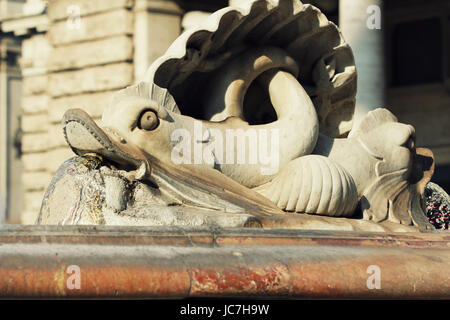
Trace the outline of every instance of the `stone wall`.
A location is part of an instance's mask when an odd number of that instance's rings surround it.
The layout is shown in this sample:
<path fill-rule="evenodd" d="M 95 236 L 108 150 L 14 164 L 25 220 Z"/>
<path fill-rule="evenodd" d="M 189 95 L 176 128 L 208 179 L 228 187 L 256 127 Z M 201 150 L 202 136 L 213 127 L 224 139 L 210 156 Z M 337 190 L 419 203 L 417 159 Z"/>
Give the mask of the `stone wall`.
<path fill-rule="evenodd" d="M 22 223 L 32 223 L 36 216 L 36 212 L 40 207 L 40 199 L 48 182 L 51 177 L 50 169 L 53 159 L 49 159 L 49 153 L 56 149 L 49 146 L 54 141 L 49 138 L 48 130 L 50 126 L 47 116 L 50 97 L 47 91 L 48 77 L 47 66 L 47 62 L 52 49 L 47 37 L 44 33 L 40 33 L 27 38 L 22 41 L 22 57 L 21 61 L 22 73 L 22 107 L 23 111 L 22 122 L 23 139 L 22 140 L 22 162 L 24 171 L 22 175 L 23 186 L 25 193 L 25 207 L 22 216 Z M 65 153 L 60 159 L 66 157 L 68 152 Z"/>
<path fill-rule="evenodd" d="M 73 155 L 65 142 L 60 123 L 63 113 L 70 108 L 82 108 L 98 120 L 114 92 L 132 84 L 135 80 L 135 67 L 145 71 L 152 59 L 164 53 L 171 41 L 180 34 L 181 12 L 176 6 L 166 8 L 172 1 L 88 0 L 53 0 L 48 2 L 47 15 L 49 23 L 47 32 L 35 33 L 23 41 L 22 63 L 23 79 L 23 106 L 24 114 L 22 119 L 23 141 L 23 162 L 24 166 L 23 181 L 25 192 L 25 210 L 22 215 L 22 224 L 33 224 L 39 211 L 43 194 L 55 172 L 61 163 Z M 156 11 L 158 4 L 165 10 L 158 12 L 159 25 L 166 28 L 169 42 L 155 46 L 158 50 L 141 47 L 152 45 L 148 38 L 152 36 L 152 28 L 148 28 L 149 17 L 152 13 L 148 6 L 150 2 Z M 138 18 L 148 24 L 137 33 L 135 19 L 138 14 L 143 15 Z M 140 64 L 135 65 L 136 53 L 149 51 L 151 56 L 140 58 Z"/>

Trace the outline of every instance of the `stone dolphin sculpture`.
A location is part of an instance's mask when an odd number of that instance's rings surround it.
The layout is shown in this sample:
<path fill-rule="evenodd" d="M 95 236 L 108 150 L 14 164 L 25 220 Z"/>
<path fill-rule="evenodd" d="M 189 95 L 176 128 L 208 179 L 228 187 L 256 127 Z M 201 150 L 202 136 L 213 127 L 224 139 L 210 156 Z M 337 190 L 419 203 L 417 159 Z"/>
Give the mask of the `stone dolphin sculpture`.
<path fill-rule="evenodd" d="M 256 0 L 238 8 L 229 7 L 215 13 L 201 26 L 187 31 L 177 39 L 164 56 L 151 65 L 144 82 L 120 91 L 103 113 L 102 125 L 97 125 L 83 110 L 70 110 L 64 115 L 63 126 L 67 142 L 78 155 L 97 154 L 121 169 L 130 171 L 135 179 L 146 181 L 182 204 L 217 210 L 221 208 L 243 208 L 256 216 L 269 217 L 292 211 L 333 216 L 351 217 L 359 203 L 365 219 L 377 221 L 388 220 L 409 225 L 428 226 L 420 205 L 420 197 L 433 171 L 432 155 L 430 151 L 415 148 L 415 134 L 412 126 L 401 124 L 386 108 L 373 111 L 356 127 L 351 130 L 356 90 L 356 74 L 352 52 L 339 31 L 318 9 L 295 0 L 278 1 Z M 277 157 L 270 157 L 266 163 L 217 161 L 231 152 L 237 152 L 236 148 L 217 153 L 217 137 L 226 136 L 229 129 L 243 133 L 254 132 L 259 144 L 270 146 L 275 135 L 277 139 Z M 194 138 L 187 147 L 176 149 L 186 137 Z M 251 144 L 244 146 L 244 154 L 251 155 Z M 203 149 L 200 160 L 195 151 L 200 145 Z M 179 156 L 181 163 L 174 163 L 174 154 Z M 174 132 L 180 133 L 174 141 Z"/>

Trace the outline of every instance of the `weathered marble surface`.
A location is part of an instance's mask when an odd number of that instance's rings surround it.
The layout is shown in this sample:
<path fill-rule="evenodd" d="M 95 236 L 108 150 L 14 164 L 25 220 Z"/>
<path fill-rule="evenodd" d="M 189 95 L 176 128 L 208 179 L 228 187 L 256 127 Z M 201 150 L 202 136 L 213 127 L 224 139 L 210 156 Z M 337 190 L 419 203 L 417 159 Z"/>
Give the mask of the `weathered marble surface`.
<path fill-rule="evenodd" d="M 274 228 L 314 230 L 331 230 L 385 232 L 415 232 L 417 228 L 386 221 L 381 223 L 364 220 L 360 217 L 350 218 L 335 218 L 304 214 L 282 214 L 276 218 L 268 219 L 248 214 L 245 208 L 238 209 L 233 213 L 221 211 L 182 206 L 167 199 L 163 202 L 155 189 L 138 181 L 131 182 L 129 173 L 119 170 L 111 169 L 97 158 L 87 157 L 73 157 L 61 165 L 45 195 L 37 223 L 44 225 L 122 225 L 145 226 L 202 226 Z"/>
<path fill-rule="evenodd" d="M 218 211 L 183 207 L 169 198 L 162 196 L 158 190 L 138 181 L 133 181 L 129 172 L 115 169 L 105 165 L 97 157 L 74 157 L 68 160 L 59 168 L 44 197 L 37 224 L 66 225 L 130 225 L 141 226 L 178 225 L 187 226 L 218 225 L 226 227 L 241 227 L 245 225 L 251 225 L 255 219 L 242 208 L 235 213 L 225 213 Z"/>

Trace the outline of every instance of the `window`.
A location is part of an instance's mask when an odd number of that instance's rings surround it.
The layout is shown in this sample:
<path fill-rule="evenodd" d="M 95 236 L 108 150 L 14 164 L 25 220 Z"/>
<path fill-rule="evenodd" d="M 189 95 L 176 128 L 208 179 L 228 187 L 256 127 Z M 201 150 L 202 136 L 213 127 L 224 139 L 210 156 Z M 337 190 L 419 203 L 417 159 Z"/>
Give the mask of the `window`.
<path fill-rule="evenodd" d="M 432 182 L 436 183 L 441 187 L 448 193 L 450 193 L 450 165 L 446 165 L 444 166 L 437 166 L 435 169 L 434 176 L 433 174 Z"/>
<path fill-rule="evenodd" d="M 447 31 L 446 35 L 447 41 L 447 55 L 446 53 L 447 61 L 447 78 L 450 78 L 450 15 L 447 20 Z"/>
<path fill-rule="evenodd" d="M 423 20 L 399 23 L 394 28 L 392 39 L 392 53 L 393 65 L 392 84 L 395 86 L 402 86 L 440 82 L 442 81 L 443 59 L 443 50 L 442 35 L 443 31 L 441 19 L 437 18 Z"/>

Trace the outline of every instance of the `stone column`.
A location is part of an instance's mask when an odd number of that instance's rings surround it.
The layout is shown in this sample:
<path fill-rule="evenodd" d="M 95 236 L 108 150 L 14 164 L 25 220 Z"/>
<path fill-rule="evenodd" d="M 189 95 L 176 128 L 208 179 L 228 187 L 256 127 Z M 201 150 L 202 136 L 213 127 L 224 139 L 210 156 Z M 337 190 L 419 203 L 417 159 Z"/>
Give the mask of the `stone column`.
<path fill-rule="evenodd" d="M 20 51 L 20 41 L 9 35 L 7 35 L 0 39 L 0 224 L 5 222 L 5 217 L 7 223 L 15 223 L 19 222 L 19 216 L 23 206 L 23 192 L 21 182 L 22 166 L 20 158 L 20 150 L 15 147 L 16 138 L 19 134 L 21 110 L 20 106 L 21 90 L 20 70 L 17 64 L 18 58 Z"/>
<path fill-rule="evenodd" d="M 136 0 L 134 7 L 134 67 L 135 81 L 140 81 L 144 75 L 151 63 L 164 54 L 167 49 L 175 39 L 179 36 L 181 29 L 181 18 L 184 12 L 174 1 L 166 0 Z"/>
<path fill-rule="evenodd" d="M 27 15 L 39 14 L 45 10 L 46 4 L 44 1 L 40 0 L 27 0 L 23 7 L 23 12 L 26 16 Z"/>
<path fill-rule="evenodd" d="M 385 54 L 384 49 L 384 31 L 383 0 L 340 0 L 339 15 L 339 21 L 340 27 L 345 39 L 353 49 L 358 76 L 358 91 L 356 99 L 356 103 L 355 120 L 354 125 L 358 123 L 367 112 L 376 108 L 386 106 Z"/>
<path fill-rule="evenodd" d="M 229 0 L 228 3 L 229 1 L 229 6 L 240 6 L 246 3 L 247 2 L 252 2 L 256 0 Z"/>
<path fill-rule="evenodd" d="M 7 116 L 8 112 L 7 107 L 7 76 L 6 72 L 7 60 L 7 55 L 6 48 L 3 43 L 3 41 L 0 41 L 0 224 L 2 223 L 6 215 L 8 191 L 8 162 L 7 158 L 8 152 L 8 125 Z"/>
<path fill-rule="evenodd" d="M 21 13 L 22 11 L 23 6 L 23 2 L 19 1 L 9 0 L 0 0 L 0 18 L 6 18 L 13 15 L 17 15 Z"/>
<path fill-rule="evenodd" d="M 190 28 L 199 26 L 203 21 L 209 17 L 211 13 L 207 12 L 197 11 L 191 11 L 186 13 L 183 17 L 182 22 L 182 29 L 185 30 Z"/>

